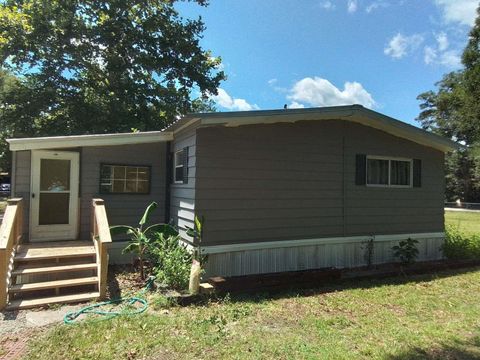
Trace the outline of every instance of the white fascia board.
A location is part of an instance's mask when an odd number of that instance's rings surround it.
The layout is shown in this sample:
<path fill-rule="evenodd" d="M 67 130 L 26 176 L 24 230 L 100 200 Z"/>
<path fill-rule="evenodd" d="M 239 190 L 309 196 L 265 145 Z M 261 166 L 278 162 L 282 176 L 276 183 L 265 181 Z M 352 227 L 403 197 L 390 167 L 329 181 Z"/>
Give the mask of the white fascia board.
<path fill-rule="evenodd" d="M 186 128 L 190 126 L 196 122 L 200 121 L 200 119 L 198 118 L 192 118 L 192 119 L 188 121 L 184 124 L 180 126 L 177 128 L 172 128 L 174 134 L 176 134 Z"/>
<path fill-rule="evenodd" d="M 362 243 L 373 239 L 374 242 L 384 242 L 405 240 L 409 238 L 418 240 L 422 239 L 445 238 L 445 232 L 438 232 L 436 233 L 423 233 L 401 234 L 385 235 L 363 236 L 340 237 L 322 238 L 307 239 L 287 240 L 263 242 L 236 244 L 205 246 L 200 247 L 202 254 L 214 254 L 254 250 L 258 250 L 278 248 L 283 248 L 309 246 L 328 244 L 339 244 Z"/>
<path fill-rule="evenodd" d="M 162 142 L 173 140 L 173 132 L 152 131 L 154 132 L 125 133 L 111 134 L 104 134 L 69 136 L 27 138 L 7 139 L 11 151 L 48 149 L 54 149 L 91 146 L 109 146 L 135 144 Z"/>

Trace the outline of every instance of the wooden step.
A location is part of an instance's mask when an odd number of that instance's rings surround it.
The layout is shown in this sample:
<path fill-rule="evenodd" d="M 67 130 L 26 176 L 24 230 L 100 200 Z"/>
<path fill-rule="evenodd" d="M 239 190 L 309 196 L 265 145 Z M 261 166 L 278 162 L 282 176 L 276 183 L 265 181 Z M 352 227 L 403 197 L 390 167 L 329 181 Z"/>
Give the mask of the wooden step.
<path fill-rule="evenodd" d="M 20 245 L 14 259 L 16 261 L 25 261 L 49 259 L 62 258 L 69 258 L 93 256 L 96 254 L 94 245 L 90 242 L 64 242 L 57 244 L 48 243 L 48 244 L 43 243 L 42 245 L 36 244 Z"/>
<path fill-rule="evenodd" d="M 99 298 L 100 294 L 97 292 L 89 292 L 87 293 L 83 293 L 71 295 L 66 295 L 49 297 L 34 299 L 12 300 L 5 310 L 14 310 L 32 308 L 45 305 L 62 303 L 66 303 L 83 302 Z"/>
<path fill-rule="evenodd" d="M 19 292 L 57 288 L 86 285 L 93 284 L 98 284 L 98 277 L 95 276 L 93 277 L 77 278 L 73 279 L 59 280 L 42 282 L 22 284 L 16 284 L 9 287 L 9 292 Z"/>
<path fill-rule="evenodd" d="M 97 269 L 97 263 L 85 263 L 83 264 L 68 265 L 50 266 L 21 266 L 13 270 L 12 273 L 13 276 L 38 274 L 53 273 L 66 272 L 86 270 L 93 270 Z"/>

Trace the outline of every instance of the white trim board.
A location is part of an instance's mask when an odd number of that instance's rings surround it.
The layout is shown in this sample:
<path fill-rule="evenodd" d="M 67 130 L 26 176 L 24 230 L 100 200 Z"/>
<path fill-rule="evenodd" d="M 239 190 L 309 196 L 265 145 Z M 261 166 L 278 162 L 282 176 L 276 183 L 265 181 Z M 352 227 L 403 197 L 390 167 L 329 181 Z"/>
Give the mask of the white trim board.
<path fill-rule="evenodd" d="M 104 146 L 123 145 L 162 142 L 173 140 L 173 132 L 152 131 L 150 132 L 127 133 L 107 134 L 81 135 L 69 136 L 46 137 L 30 138 L 21 138 L 7 139 L 11 151 L 46 149 L 53 149 L 68 148 L 88 146 Z"/>
<path fill-rule="evenodd" d="M 306 239 L 275 241 L 239 244 L 220 245 L 208 246 L 202 246 L 201 249 L 202 254 L 214 254 L 253 250 L 259 250 L 277 248 L 282 248 L 308 246 L 312 246 L 326 244 L 336 244 L 359 243 L 367 241 L 373 238 L 375 242 L 381 242 L 398 241 L 410 238 L 414 239 L 445 238 L 445 232 L 437 232 L 435 233 L 422 233 L 404 234 L 382 235 L 363 236 L 341 237 L 322 238 Z"/>

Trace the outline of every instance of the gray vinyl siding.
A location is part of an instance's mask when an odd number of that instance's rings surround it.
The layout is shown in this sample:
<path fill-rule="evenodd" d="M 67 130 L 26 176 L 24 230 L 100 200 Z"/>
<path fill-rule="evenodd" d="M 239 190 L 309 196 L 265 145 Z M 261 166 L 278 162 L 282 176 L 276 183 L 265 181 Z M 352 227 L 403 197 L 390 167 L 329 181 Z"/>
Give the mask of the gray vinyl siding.
<path fill-rule="evenodd" d="M 440 232 L 444 230 L 444 191 L 445 187 L 444 164 L 444 154 L 439 151 L 352 122 L 347 128 L 345 154 L 345 179 L 346 185 L 345 208 L 345 221 L 346 235 L 361 235 L 403 233 Z M 364 154 L 422 159 L 422 186 L 417 188 L 381 188 L 355 185 L 355 157 L 357 153 Z"/>
<path fill-rule="evenodd" d="M 356 123 L 332 120 L 304 123 L 242 126 L 237 128 L 213 127 L 197 129 L 196 148 L 197 162 L 195 202 L 197 215 L 205 216 L 205 221 L 203 245 L 209 245 L 341 236 L 412 233 L 443 231 L 443 201 L 444 195 L 443 153 Z M 355 155 L 362 154 L 413 158 L 422 159 L 422 187 L 405 189 L 375 188 L 355 185 Z"/>
<path fill-rule="evenodd" d="M 166 143 L 149 143 L 142 144 L 111 146 L 89 147 L 83 148 L 81 154 L 81 170 L 80 189 L 81 193 L 80 220 L 80 238 L 89 239 L 91 230 L 91 204 L 92 198 L 104 198 L 108 219 L 110 225 L 124 224 L 129 225 L 136 225 L 143 214 L 144 209 L 154 200 L 159 205 L 152 215 L 151 222 L 164 222 L 165 210 L 166 162 Z M 150 194 L 99 194 L 100 172 L 101 163 L 111 164 L 141 166 L 151 166 L 151 173 Z"/>
<path fill-rule="evenodd" d="M 174 224 L 178 226 L 181 236 L 186 240 L 191 241 L 192 239 L 185 234 L 186 227 L 193 227 L 193 223 L 195 214 L 196 178 L 196 134 L 197 124 L 193 124 L 175 134 L 175 138 L 171 145 L 172 157 L 175 152 L 188 147 L 188 182 L 185 184 L 176 184 L 172 182 L 170 190 L 171 201 L 170 206 L 170 216 Z"/>
<path fill-rule="evenodd" d="M 14 158 L 12 164 L 15 168 L 12 171 L 12 189 L 13 187 L 12 197 L 16 197 L 23 198 L 24 202 L 24 238 L 28 239 L 29 219 L 29 209 L 31 188 L 30 184 L 31 178 L 31 151 L 16 151 L 11 154 Z"/>

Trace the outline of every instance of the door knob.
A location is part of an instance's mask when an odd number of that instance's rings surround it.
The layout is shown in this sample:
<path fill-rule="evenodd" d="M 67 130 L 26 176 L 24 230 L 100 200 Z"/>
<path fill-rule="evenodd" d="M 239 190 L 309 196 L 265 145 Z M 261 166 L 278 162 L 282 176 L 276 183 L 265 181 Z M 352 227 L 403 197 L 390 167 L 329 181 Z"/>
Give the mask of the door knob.
<path fill-rule="evenodd" d="M 32 193 L 31 196 L 33 198 L 35 198 L 35 193 Z"/>

